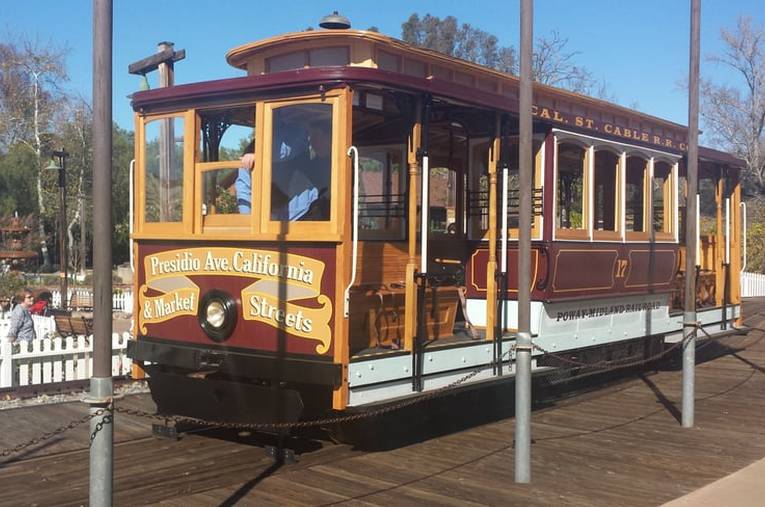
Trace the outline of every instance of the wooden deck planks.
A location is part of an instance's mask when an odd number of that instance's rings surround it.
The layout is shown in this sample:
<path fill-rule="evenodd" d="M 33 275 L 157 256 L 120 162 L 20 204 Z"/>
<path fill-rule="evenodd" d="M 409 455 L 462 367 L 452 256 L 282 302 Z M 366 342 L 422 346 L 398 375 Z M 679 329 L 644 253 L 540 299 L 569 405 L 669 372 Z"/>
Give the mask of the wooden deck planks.
<path fill-rule="evenodd" d="M 187 507 L 207 505 L 342 505 L 346 506 L 497 505 L 633 506 L 659 505 L 765 457 L 765 343 L 763 331 L 754 331 L 747 337 L 729 337 L 719 349 L 730 353 L 697 364 L 696 428 L 682 430 L 678 422 L 682 373 L 678 368 L 653 372 L 570 399 L 557 401 L 532 413 L 532 485 L 516 485 L 513 481 L 513 418 L 509 418 L 381 452 L 366 453 L 343 446 L 328 446 L 302 455 L 299 464 L 274 468 L 258 446 L 238 440 L 188 435 L 178 443 L 143 438 L 151 432 L 149 422 L 126 418 L 117 423 L 118 440 L 126 442 L 115 447 L 115 504 L 126 505 L 149 503 Z M 87 501 L 87 453 L 74 450 L 87 444 L 88 431 L 81 431 L 44 449 L 43 453 L 68 452 L 0 467 L 1 504 L 77 505 Z M 28 409 L 0 412 L 0 447 L 16 440 L 4 428 L 33 436 L 42 428 L 52 428 L 85 412 L 84 404 L 70 407 Z M 752 325 L 765 326 L 765 300 L 748 301 L 745 309 Z M 472 398 L 468 405 L 447 406 L 438 416 L 453 417 L 483 408 Z M 144 397 L 135 403 L 150 404 Z M 711 345 L 701 352 L 714 352 Z"/>

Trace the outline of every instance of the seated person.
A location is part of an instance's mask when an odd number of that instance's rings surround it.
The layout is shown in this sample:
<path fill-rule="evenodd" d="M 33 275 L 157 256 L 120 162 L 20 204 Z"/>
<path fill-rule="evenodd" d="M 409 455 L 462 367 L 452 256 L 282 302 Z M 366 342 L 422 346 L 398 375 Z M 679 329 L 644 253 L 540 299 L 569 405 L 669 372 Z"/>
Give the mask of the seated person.
<path fill-rule="evenodd" d="M 236 192 L 238 210 L 240 214 L 251 214 L 252 178 L 251 173 L 254 167 L 255 158 L 254 153 L 254 140 L 249 143 L 240 159 L 241 163 L 240 167 L 237 172 L 237 176 L 234 183 Z"/>
<path fill-rule="evenodd" d="M 271 219 L 294 221 L 301 220 L 329 220 L 329 189 L 331 178 L 331 129 L 323 122 L 318 122 L 309 126 L 310 147 L 289 160 L 280 160 L 273 163 L 272 204 Z"/>

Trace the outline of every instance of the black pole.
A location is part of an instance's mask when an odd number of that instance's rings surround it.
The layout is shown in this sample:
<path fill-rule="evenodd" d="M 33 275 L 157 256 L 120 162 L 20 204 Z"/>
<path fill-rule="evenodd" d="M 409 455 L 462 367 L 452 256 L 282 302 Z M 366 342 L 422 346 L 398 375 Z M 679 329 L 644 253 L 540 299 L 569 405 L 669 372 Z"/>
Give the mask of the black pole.
<path fill-rule="evenodd" d="M 58 173 L 59 212 L 58 216 L 59 226 L 59 262 L 60 266 L 59 270 L 61 302 L 61 308 L 67 311 L 69 302 L 68 295 L 67 262 L 66 233 L 66 163 L 67 153 L 62 149 L 59 155 L 60 162 Z"/>

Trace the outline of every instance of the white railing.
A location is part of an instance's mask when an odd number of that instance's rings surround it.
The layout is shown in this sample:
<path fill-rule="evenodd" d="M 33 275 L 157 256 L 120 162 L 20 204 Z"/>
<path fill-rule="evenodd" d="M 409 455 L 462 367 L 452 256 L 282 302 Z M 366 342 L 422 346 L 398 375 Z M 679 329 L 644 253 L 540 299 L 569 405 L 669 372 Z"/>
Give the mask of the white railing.
<path fill-rule="evenodd" d="M 92 336 L 76 336 L 62 337 L 57 335 L 54 318 L 48 317 L 33 316 L 36 331 L 38 339 L 30 342 L 22 341 L 14 343 L 8 342 L 6 338 L 10 323 L 10 313 L 0 314 L 0 388 L 13 387 L 76 380 L 87 380 L 92 372 L 92 355 L 93 351 Z M 112 375 L 122 376 L 130 374 L 132 362 L 126 355 L 129 333 L 118 334 L 114 333 L 112 337 Z"/>
<path fill-rule="evenodd" d="M 765 296 L 765 275 L 763 274 L 746 272 L 741 272 L 741 297 L 761 297 Z"/>
<path fill-rule="evenodd" d="M 112 298 L 112 310 L 121 312 L 132 313 L 133 307 L 133 294 L 131 290 L 124 290 L 122 291 L 114 292 Z M 91 288 L 68 288 L 68 301 L 72 301 L 75 294 L 80 301 L 93 300 L 93 294 Z M 52 295 L 51 305 L 55 308 L 60 308 L 61 304 L 61 295 L 59 290 L 55 289 L 51 291 Z"/>

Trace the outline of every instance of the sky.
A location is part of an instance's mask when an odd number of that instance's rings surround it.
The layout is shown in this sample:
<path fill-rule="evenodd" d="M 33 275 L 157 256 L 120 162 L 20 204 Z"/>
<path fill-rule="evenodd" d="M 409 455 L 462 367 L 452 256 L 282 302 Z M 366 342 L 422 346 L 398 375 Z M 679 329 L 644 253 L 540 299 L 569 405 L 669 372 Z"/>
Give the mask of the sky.
<path fill-rule="evenodd" d="M 501 45 L 519 46 L 519 0 L 460 0 L 371 2 L 356 0 L 284 0 L 268 2 L 253 0 L 114 0 L 113 119 L 123 128 L 133 131 L 133 113 L 127 96 L 139 88 L 139 77 L 127 74 L 128 65 L 154 53 L 160 41 L 174 41 L 176 49 L 186 49 L 186 59 L 176 64 L 175 81 L 179 84 L 241 76 L 245 73 L 226 64 L 225 53 L 233 47 L 271 36 L 317 26 L 320 18 L 336 10 L 351 20 L 352 28 L 365 29 L 376 25 L 382 33 L 400 38 L 402 23 L 415 11 L 421 16 L 429 13 L 442 18 L 449 15 L 497 36 Z M 554 30 L 568 40 L 568 49 L 578 52 L 576 63 L 589 69 L 598 81 L 604 81 L 617 103 L 682 124 L 687 124 L 687 95 L 682 86 L 688 75 L 689 27 L 689 0 L 536 0 L 534 8 L 534 37 L 548 35 Z M 64 89 L 90 100 L 92 85 L 92 2 L 88 0 L 0 0 L 0 38 L 20 36 L 45 44 L 69 47 L 66 63 L 70 78 Z M 739 16 L 750 16 L 755 24 L 765 26 L 765 0 L 702 0 L 701 75 L 718 83 L 739 85 L 733 73 L 705 57 L 723 52 L 719 30 L 734 27 Z M 149 76 L 151 87 L 156 86 L 156 72 Z"/>

